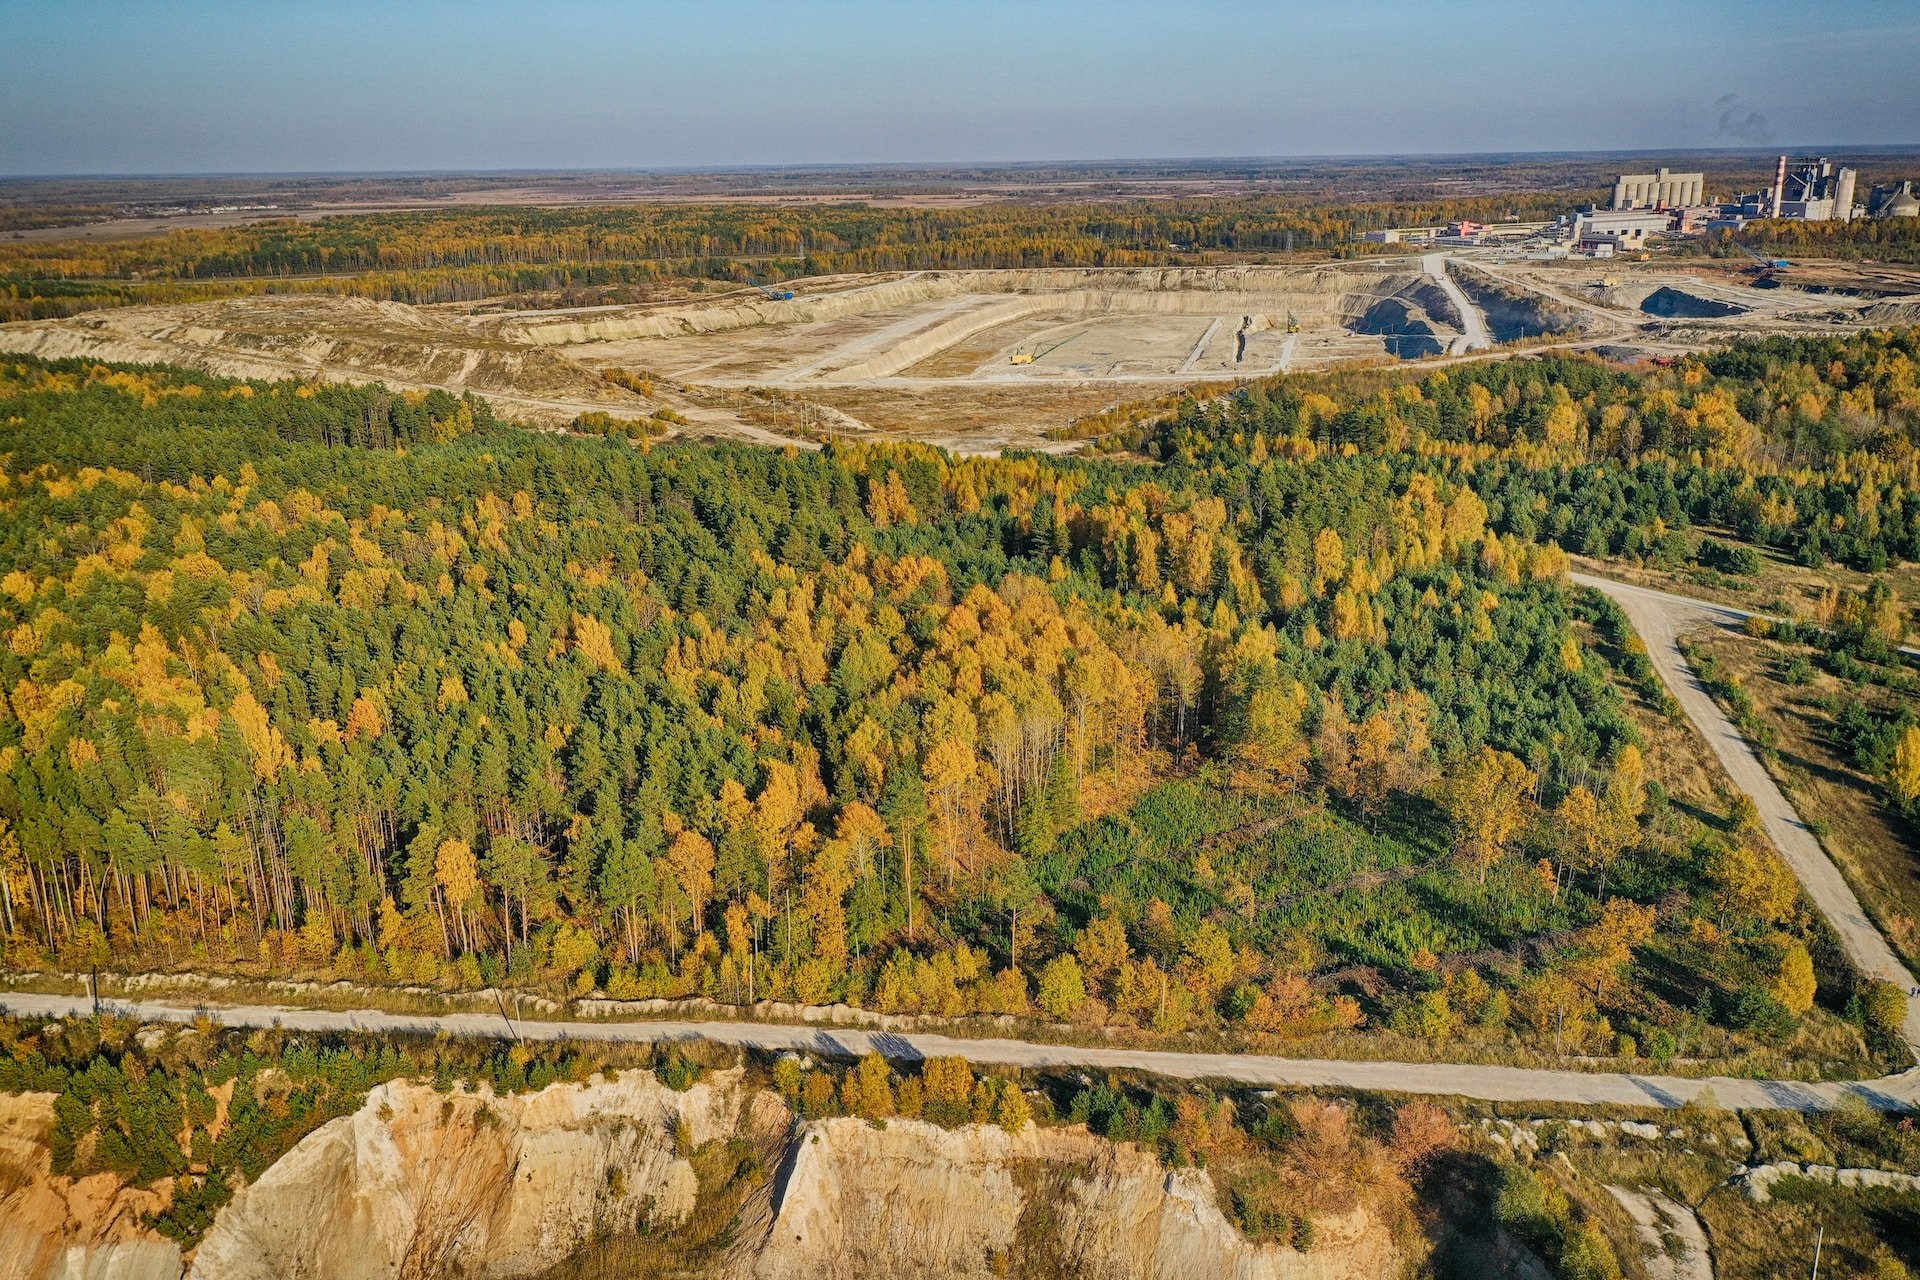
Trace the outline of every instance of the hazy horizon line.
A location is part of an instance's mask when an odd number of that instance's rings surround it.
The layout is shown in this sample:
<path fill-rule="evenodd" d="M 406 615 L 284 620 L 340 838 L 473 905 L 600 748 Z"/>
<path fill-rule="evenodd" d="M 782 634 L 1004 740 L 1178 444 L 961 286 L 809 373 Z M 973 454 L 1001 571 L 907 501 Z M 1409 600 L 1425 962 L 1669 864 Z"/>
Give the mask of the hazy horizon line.
<path fill-rule="evenodd" d="M 1375 151 L 1210 155 L 1119 156 L 1090 158 L 827 161 L 678 165 L 626 165 L 376 168 L 95 171 L 0 171 L 0 181 L 71 179 L 311 178 L 602 174 L 715 174 L 802 171 L 855 171 L 889 169 L 938 170 L 967 167 L 1013 169 L 1058 166 L 1090 167 L 1147 164 L 1270 164 L 1349 160 L 1425 160 L 1596 157 L 1654 155 L 1757 155 L 1854 152 L 1883 154 L 1920 153 L 1920 140 L 1907 143 L 1796 142 L 1718 147 L 1550 148 L 1546 149 L 1461 151 Z"/>

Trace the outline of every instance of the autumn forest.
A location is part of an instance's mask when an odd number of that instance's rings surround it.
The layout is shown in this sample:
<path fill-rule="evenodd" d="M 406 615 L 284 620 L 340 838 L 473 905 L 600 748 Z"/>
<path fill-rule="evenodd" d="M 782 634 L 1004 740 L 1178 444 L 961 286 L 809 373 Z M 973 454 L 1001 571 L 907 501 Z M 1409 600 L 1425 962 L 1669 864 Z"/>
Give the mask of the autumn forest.
<path fill-rule="evenodd" d="M 1571 553 L 1652 564 L 1692 554 L 1683 532 L 1706 523 L 1779 557 L 1873 573 L 1920 557 L 1920 334 L 1745 343 L 1662 370 L 1563 356 L 1426 372 L 1279 378 L 1102 441 L 1085 457 L 958 458 L 924 446 L 834 443 L 816 452 L 613 439 L 521 429 L 476 398 L 21 359 L 1 366 L 0 923 L 7 967 L 185 968 L 457 990 L 503 985 L 565 998 L 839 1001 L 876 1010 L 1338 1043 L 1362 1035 L 1484 1054 L 1728 1060 L 1884 1053 L 1893 1031 L 1738 799 L 1678 802 L 1648 762 L 1667 699 L 1618 609 L 1565 577 Z M 1893 682 L 1902 605 L 1880 586 L 1837 597 L 1817 632 L 1836 660 Z M 1890 808 L 1920 804 L 1920 729 L 1908 711 L 1860 727 Z"/>

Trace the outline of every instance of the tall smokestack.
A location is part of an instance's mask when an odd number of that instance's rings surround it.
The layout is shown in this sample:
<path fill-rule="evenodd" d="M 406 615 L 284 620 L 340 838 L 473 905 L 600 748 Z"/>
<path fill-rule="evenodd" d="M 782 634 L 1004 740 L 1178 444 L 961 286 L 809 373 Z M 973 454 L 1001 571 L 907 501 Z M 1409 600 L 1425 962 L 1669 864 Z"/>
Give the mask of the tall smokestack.
<path fill-rule="evenodd" d="M 1788 157 L 1782 154 L 1778 159 L 1775 178 L 1772 190 L 1768 217 L 1777 218 L 1781 215 L 1788 164 Z"/>
<path fill-rule="evenodd" d="M 1834 218 L 1843 222 L 1851 221 L 1857 176 L 1855 169 L 1843 167 L 1838 172 L 1835 185 L 1834 208 Z"/>

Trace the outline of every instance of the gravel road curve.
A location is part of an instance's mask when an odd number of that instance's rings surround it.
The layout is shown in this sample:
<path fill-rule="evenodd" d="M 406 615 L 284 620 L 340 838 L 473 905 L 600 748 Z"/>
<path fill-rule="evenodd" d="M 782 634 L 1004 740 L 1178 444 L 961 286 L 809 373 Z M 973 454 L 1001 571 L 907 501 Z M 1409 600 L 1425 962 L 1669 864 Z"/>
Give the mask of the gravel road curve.
<path fill-rule="evenodd" d="M 1603 591 L 1620 605 L 1647 646 L 1654 667 L 1739 788 L 1753 798 L 1766 831 L 1817 907 L 1832 924 L 1849 958 L 1860 972 L 1895 983 L 1910 994 L 1916 986 L 1914 977 L 1899 960 L 1813 832 L 1778 787 L 1753 748 L 1721 710 L 1680 652 L 1677 639 L 1687 631 L 1706 625 L 1738 626 L 1751 614 L 1734 608 L 1575 572 L 1574 582 Z M 1920 1059 L 1920 999 L 1909 999 L 1903 1036 Z"/>

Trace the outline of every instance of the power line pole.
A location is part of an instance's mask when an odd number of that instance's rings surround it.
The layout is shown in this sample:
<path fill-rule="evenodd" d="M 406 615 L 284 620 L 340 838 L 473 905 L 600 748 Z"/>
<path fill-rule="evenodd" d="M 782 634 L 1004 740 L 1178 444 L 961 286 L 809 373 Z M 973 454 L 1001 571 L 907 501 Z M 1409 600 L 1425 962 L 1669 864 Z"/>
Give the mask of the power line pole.
<path fill-rule="evenodd" d="M 503 996 L 497 988 L 495 994 L 499 1010 L 506 1024 L 510 1038 L 515 1042 L 519 1043 L 520 1037 L 507 1011 Z"/>

